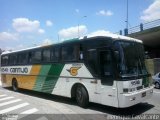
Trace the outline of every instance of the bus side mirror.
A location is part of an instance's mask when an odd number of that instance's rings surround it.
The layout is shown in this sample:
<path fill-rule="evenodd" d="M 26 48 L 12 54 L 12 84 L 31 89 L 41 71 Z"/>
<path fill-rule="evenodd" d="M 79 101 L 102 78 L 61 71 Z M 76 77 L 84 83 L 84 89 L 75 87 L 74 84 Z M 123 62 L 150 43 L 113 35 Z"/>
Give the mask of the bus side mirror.
<path fill-rule="evenodd" d="M 117 62 L 121 61 L 120 60 L 120 55 L 119 51 L 114 51 L 114 55 Z"/>

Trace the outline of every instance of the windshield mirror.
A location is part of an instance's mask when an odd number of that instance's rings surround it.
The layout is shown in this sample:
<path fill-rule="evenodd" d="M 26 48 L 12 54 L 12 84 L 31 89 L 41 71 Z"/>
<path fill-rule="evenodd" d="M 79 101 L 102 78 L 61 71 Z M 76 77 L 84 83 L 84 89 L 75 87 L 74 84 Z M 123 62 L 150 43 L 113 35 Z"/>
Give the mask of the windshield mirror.
<path fill-rule="evenodd" d="M 120 60 L 120 55 L 119 51 L 114 51 L 114 55 L 117 62 L 121 61 Z"/>

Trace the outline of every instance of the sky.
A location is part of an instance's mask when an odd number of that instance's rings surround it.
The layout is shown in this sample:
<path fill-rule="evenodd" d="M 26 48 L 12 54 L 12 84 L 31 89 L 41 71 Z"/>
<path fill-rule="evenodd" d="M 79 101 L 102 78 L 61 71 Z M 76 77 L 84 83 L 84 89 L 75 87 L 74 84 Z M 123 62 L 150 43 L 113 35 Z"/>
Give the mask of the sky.
<path fill-rule="evenodd" d="M 0 48 L 4 50 L 13 50 L 22 49 L 39 45 L 53 44 L 65 40 L 73 38 L 90 34 L 98 34 L 115 33 L 121 30 L 123 30 L 126 26 L 127 0 L 0 0 Z M 128 22 L 129 28 L 139 25 L 140 23 L 144 23 L 150 21 L 160 18 L 160 0 L 128 0 Z"/>

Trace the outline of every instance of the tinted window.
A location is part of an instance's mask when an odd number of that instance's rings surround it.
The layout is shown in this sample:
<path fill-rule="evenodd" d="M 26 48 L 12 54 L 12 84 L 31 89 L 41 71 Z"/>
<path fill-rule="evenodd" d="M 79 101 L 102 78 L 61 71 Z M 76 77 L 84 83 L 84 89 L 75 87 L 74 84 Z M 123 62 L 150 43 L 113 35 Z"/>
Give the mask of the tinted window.
<path fill-rule="evenodd" d="M 88 62 L 90 69 L 93 74 L 97 76 L 98 75 L 98 71 L 97 67 L 98 69 L 97 58 L 97 53 L 96 49 L 90 49 L 89 51 L 88 49 L 88 54 L 87 59 L 88 57 Z"/>
<path fill-rule="evenodd" d="M 44 63 L 45 62 L 49 62 L 50 60 L 50 49 L 43 50 L 43 54 L 42 52 L 43 58 Z"/>
<path fill-rule="evenodd" d="M 89 50 L 89 49 L 93 49 L 105 47 L 110 46 L 112 42 L 112 39 L 110 38 L 92 38 L 94 39 L 87 40 L 84 42 L 84 46 Z M 93 42 L 92 43 L 92 41 L 93 41 Z"/>
<path fill-rule="evenodd" d="M 2 56 L 1 61 L 2 65 L 7 65 L 8 63 L 9 58 L 8 55 L 4 55 L 6 56 Z"/>
<path fill-rule="evenodd" d="M 51 55 L 51 61 L 56 62 L 58 62 L 59 58 L 59 48 L 58 47 L 53 49 L 52 48 Z"/>
<path fill-rule="evenodd" d="M 77 58 L 77 50 L 76 46 L 65 46 L 63 47 L 62 48 L 62 54 L 61 54 L 62 56 L 62 60 L 65 61 L 75 61 Z"/>
<path fill-rule="evenodd" d="M 79 50 L 79 60 L 83 60 L 84 58 L 84 51 L 82 45 L 83 44 L 80 44 L 79 48 L 78 52 Z"/>
<path fill-rule="evenodd" d="M 121 58 L 120 56 L 119 67 L 121 75 L 126 75 L 124 76 L 133 74 L 136 75 L 141 74 L 146 75 L 148 73 L 146 67 L 145 68 L 144 55 L 144 49 L 142 44 L 135 42 L 129 41 L 131 42 L 127 41 L 123 41 L 124 40 L 120 41 L 116 41 L 114 45 L 115 45 L 115 49 L 118 51 L 119 51 Z"/>
<path fill-rule="evenodd" d="M 114 69 L 112 61 L 111 51 L 100 51 L 99 55 L 100 53 L 100 64 L 101 74 L 102 84 L 114 85 L 113 84 L 114 75 L 114 71 L 113 67 Z"/>
<path fill-rule="evenodd" d="M 29 55 L 29 62 L 33 63 L 37 63 L 41 61 L 41 50 L 35 50 L 37 51 L 30 52 Z"/>
<path fill-rule="evenodd" d="M 20 64 L 26 64 L 27 62 L 27 53 L 22 53 L 18 54 L 18 59 L 17 63 Z"/>
<path fill-rule="evenodd" d="M 9 64 L 12 65 L 16 65 L 17 63 L 17 55 L 15 54 L 11 55 L 9 57 Z"/>

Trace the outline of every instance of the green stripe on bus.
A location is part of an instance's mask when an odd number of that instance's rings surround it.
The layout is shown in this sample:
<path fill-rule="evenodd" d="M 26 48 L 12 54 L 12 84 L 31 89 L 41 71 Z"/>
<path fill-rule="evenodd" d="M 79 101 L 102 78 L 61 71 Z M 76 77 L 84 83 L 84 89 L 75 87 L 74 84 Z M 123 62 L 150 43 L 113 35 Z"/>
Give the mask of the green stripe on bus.
<path fill-rule="evenodd" d="M 37 91 L 48 93 L 51 93 L 52 92 L 57 81 L 64 66 L 64 64 L 55 64 L 51 65 L 42 65 L 39 75 L 36 80 L 35 87 L 34 85 L 34 90 Z"/>
<path fill-rule="evenodd" d="M 37 91 L 41 91 L 44 83 L 45 83 L 46 78 L 51 67 L 51 65 L 42 65 L 39 75 L 36 80 L 35 86 L 34 86 L 33 90 Z M 42 75 L 42 76 L 41 77 L 41 75 Z"/>
<path fill-rule="evenodd" d="M 52 65 L 48 73 L 49 76 L 47 77 L 43 85 L 42 92 L 48 93 L 52 93 L 53 90 L 56 84 L 59 77 L 64 66 L 64 64 L 56 64 Z"/>

